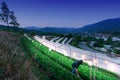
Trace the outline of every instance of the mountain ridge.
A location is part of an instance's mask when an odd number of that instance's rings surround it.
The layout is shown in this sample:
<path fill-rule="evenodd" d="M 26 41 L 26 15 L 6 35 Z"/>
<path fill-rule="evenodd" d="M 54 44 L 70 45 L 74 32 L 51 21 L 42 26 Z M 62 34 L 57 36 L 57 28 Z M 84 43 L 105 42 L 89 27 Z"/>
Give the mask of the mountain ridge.
<path fill-rule="evenodd" d="M 86 25 L 80 28 L 75 28 L 61 27 L 46 27 L 42 28 L 33 26 L 34 27 L 27 27 L 23 29 L 25 29 L 32 30 L 30 29 L 35 30 L 36 30 L 44 32 L 48 32 L 63 33 L 67 33 L 82 32 L 102 32 L 109 31 L 107 32 L 112 31 L 120 31 L 120 18 L 116 18 L 112 19 L 108 19 L 91 24 L 87 25 Z"/>

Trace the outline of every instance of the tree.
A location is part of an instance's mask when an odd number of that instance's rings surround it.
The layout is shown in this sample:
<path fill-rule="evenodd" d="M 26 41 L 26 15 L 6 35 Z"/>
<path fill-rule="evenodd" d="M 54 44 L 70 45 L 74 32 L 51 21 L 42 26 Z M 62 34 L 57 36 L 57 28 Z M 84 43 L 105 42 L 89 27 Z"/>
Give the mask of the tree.
<path fill-rule="evenodd" d="M 9 21 L 8 23 L 9 17 L 9 10 L 6 3 L 4 1 L 0 4 L 3 5 L 1 7 L 2 13 L 0 15 L 2 16 L 0 16 L 3 22 L 7 24 L 8 27 L 9 25 Z"/>
<path fill-rule="evenodd" d="M 0 12 L 0 22 L 2 22 L 2 14 Z"/>
<path fill-rule="evenodd" d="M 120 54 L 120 50 L 116 49 L 114 51 L 116 54 Z"/>
<path fill-rule="evenodd" d="M 1 4 L 1 8 L 2 12 L 0 14 L 0 21 L 5 22 L 3 23 L 7 24 L 8 27 L 9 25 L 10 24 L 15 27 L 18 27 L 19 25 L 18 21 L 17 23 L 17 18 L 15 17 L 14 12 L 9 10 L 9 8 L 8 8 L 6 3 L 3 1 Z"/>
<path fill-rule="evenodd" d="M 36 32 L 35 31 L 31 31 L 30 34 L 30 36 L 35 36 L 36 34 Z"/>
<path fill-rule="evenodd" d="M 107 44 L 112 45 L 113 43 L 112 38 L 110 36 L 107 40 Z"/>
<path fill-rule="evenodd" d="M 92 45 L 95 47 L 104 47 L 104 45 L 99 43 L 100 42 L 97 42 Z"/>
<path fill-rule="evenodd" d="M 14 12 L 12 10 L 10 13 L 10 17 L 11 21 L 10 24 L 15 27 L 16 27 L 20 26 L 18 22 L 17 23 L 17 19 L 14 15 Z"/>

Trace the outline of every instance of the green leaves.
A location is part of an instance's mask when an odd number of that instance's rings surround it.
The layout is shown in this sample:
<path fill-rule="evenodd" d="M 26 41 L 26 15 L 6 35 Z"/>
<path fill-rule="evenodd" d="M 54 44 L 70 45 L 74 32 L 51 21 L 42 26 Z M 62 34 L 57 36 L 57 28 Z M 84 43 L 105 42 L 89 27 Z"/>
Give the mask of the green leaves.
<path fill-rule="evenodd" d="M 50 72 L 51 76 L 58 80 L 72 80 L 70 79 L 76 80 L 80 80 L 68 70 L 54 60 L 52 59 L 48 56 L 47 56 L 36 48 L 32 43 L 32 42 L 24 38 L 23 41 L 24 39 L 23 43 L 24 41 L 24 45 L 26 45 L 26 46 L 29 51 L 39 63 L 38 64 L 42 65 L 46 70 Z"/>
<path fill-rule="evenodd" d="M 72 67 L 71 65 L 74 61 L 74 60 L 69 58 L 65 56 L 60 53 L 53 51 L 49 51 L 49 49 L 43 45 L 39 45 L 40 43 L 36 41 L 33 42 L 33 43 L 29 40 L 26 38 L 24 38 L 25 45 L 27 45 L 28 49 L 29 51 L 30 49 L 31 55 L 32 53 L 39 62 L 39 64 L 43 65 L 46 69 L 52 73 L 53 73 L 54 78 L 57 78 L 59 80 L 75 80 L 78 78 L 75 75 L 71 74 Z M 118 80 L 117 76 L 112 73 L 102 69 L 97 68 L 99 69 L 96 72 L 96 76 L 95 74 L 96 80 Z M 84 64 L 82 65 L 78 68 L 78 69 L 80 76 L 85 80 L 90 80 L 90 66 L 86 65 L 88 64 Z M 95 69 L 93 67 L 92 72 L 93 75 L 91 76 L 93 77 Z M 67 76 L 64 76 L 65 75 Z"/>
<path fill-rule="evenodd" d="M 10 24 L 15 27 L 17 27 L 21 25 L 17 22 L 17 18 L 15 16 L 13 11 L 10 11 L 5 1 L 4 0 L 1 4 L 1 8 L 2 12 L 0 14 L 0 20 L 6 24 L 7 24 L 8 27 L 9 25 Z"/>

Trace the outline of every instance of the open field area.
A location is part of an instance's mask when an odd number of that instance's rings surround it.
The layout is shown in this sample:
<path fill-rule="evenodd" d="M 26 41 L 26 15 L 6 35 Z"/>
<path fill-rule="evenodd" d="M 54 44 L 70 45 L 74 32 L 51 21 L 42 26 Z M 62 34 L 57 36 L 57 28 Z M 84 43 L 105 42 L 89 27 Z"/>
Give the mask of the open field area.
<path fill-rule="evenodd" d="M 36 0 L 38 1 L 32 0 L 0 0 L 0 80 L 120 80 L 120 0 Z"/>
<path fill-rule="evenodd" d="M 71 59 L 60 54 L 61 53 L 57 53 L 55 52 L 50 50 L 49 52 L 49 48 L 48 48 L 41 44 L 33 40 L 32 41 L 28 39 L 27 40 L 26 38 L 27 44 L 29 40 L 29 43 L 30 41 L 29 46 L 31 42 L 31 46 L 32 46 L 36 47 L 37 50 L 35 51 L 39 51 L 34 53 L 37 55 L 36 57 L 39 55 L 43 56 L 42 55 L 49 57 L 51 60 L 48 60 L 48 58 L 46 63 L 48 63 L 47 65 L 51 65 L 50 64 L 48 64 L 53 62 L 54 63 L 55 61 L 56 65 L 57 65 L 61 66 L 60 65 L 64 68 L 62 69 L 68 70 L 69 73 L 72 68 L 71 65 L 74 60 Z M 118 77 L 116 75 L 116 79 L 115 78 L 115 74 L 112 73 L 101 69 L 98 69 L 98 70 L 95 75 L 96 75 L 96 79 L 99 80 L 103 79 L 102 78 L 106 80 L 112 80 L 117 80 Z M 79 73 L 82 78 L 86 80 L 89 80 L 90 76 L 89 78 L 90 74 L 89 75 L 90 71 L 90 66 L 86 64 L 82 65 L 79 69 L 79 72 L 81 73 Z M 94 68 L 93 67 L 92 73 L 94 74 L 95 70 L 94 72 Z M 62 72 L 59 76 L 61 75 L 62 77 L 63 73 Z M 57 71 L 57 66 L 56 67 L 54 66 L 56 69 Z M 98 74 L 101 75 L 101 77 L 99 76 L 98 75 Z M 103 75 L 105 76 L 103 78 L 102 74 Z M 33 49 L 31 50 L 35 50 L 35 48 Z M 54 76 L 57 74 L 52 75 Z M 109 76 L 110 74 L 112 77 Z M 105 74 L 108 74 L 108 77 L 107 75 Z M 41 51 L 41 55 L 40 53 Z M 52 60 L 54 61 L 51 61 Z M 52 65 L 51 66 L 52 68 Z M 59 70 L 58 71 L 59 73 Z M 114 76 L 114 79 L 113 77 Z"/>

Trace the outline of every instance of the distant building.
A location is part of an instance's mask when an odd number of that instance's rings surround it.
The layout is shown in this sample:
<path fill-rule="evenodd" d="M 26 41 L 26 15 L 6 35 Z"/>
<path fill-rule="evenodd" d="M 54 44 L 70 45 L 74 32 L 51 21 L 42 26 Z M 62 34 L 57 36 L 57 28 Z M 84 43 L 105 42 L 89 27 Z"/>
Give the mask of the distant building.
<path fill-rule="evenodd" d="M 100 50 L 106 52 L 108 50 L 104 48 L 100 48 Z"/>
<path fill-rule="evenodd" d="M 104 34 L 102 34 L 98 33 L 100 34 L 95 34 L 95 38 L 98 39 L 103 39 L 104 41 L 108 41 L 107 40 L 109 36 L 110 35 Z"/>
<path fill-rule="evenodd" d="M 116 37 L 112 37 L 112 41 L 120 41 L 120 38 Z"/>
<path fill-rule="evenodd" d="M 107 41 L 108 38 L 106 36 L 102 36 L 102 39 L 105 41 Z"/>
<path fill-rule="evenodd" d="M 104 45 L 105 48 L 108 49 L 112 46 L 110 45 Z"/>
<path fill-rule="evenodd" d="M 90 44 L 90 46 L 94 46 L 92 45 L 95 44 L 96 41 L 91 41 Z"/>

